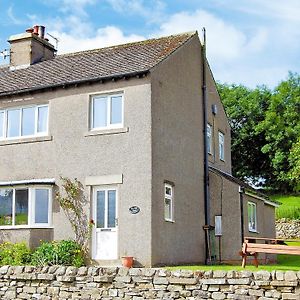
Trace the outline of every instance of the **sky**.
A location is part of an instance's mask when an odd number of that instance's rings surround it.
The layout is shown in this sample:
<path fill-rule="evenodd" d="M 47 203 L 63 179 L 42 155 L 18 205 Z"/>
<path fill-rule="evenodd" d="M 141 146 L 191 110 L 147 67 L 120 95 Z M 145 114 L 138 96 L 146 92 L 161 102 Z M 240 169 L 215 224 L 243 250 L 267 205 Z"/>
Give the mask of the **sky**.
<path fill-rule="evenodd" d="M 300 0 L 125 0 L 0 0 L 0 51 L 9 48 L 7 40 L 11 35 L 21 33 L 34 25 L 46 25 L 46 31 L 59 39 L 58 48 L 58 54 L 102 47 L 185 32 L 197 30 L 201 40 L 202 36 L 202 28 L 206 27 L 207 37 L 207 57 L 216 80 L 223 83 L 229 83 L 242 84 L 252 88 L 263 85 L 273 88 L 281 81 L 286 79 L 289 71 L 300 73 Z M 0 64 L 9 62 L 0 58 Z M 56 42 L 48 36 L 53 44 Z"/>

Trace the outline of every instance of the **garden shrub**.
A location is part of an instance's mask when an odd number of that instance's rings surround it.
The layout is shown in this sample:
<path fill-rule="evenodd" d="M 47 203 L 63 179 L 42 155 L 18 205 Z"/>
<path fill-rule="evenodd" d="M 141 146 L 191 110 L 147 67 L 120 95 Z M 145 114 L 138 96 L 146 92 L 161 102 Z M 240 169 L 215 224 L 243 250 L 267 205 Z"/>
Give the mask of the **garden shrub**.
<path fill-rule="evenodd" d="M 84 265 L 84 255 L 81 246 L 76 242 L 72 240 L 61 240 L 63 241 L 44 242 L 33 252 L 31 262 L 34 265 L 39 266 L 58 265 L 62 265 L 79 267 Z"/>
<path fill-rule="evenodd" d="M 0 265 L 25 265 L 29 263 L 30 263 L 30 251 L 26 244 L 24 242 L 20 243 L 15 243 L 5 242 L 1 244 L 0 245 Z"/>

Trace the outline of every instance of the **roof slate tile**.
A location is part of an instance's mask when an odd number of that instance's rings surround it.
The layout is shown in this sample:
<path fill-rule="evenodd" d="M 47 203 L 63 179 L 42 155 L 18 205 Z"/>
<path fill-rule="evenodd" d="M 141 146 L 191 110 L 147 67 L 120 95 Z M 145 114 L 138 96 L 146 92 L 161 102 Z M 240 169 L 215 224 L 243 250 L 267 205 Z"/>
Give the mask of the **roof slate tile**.
<path fill-rule="evenodd" d="M 0 68 L 0 96 L 47 88 L 54 86 L 59 86 L 98 79 L 122 76 L 127 76 L 148 71 L 162 61 L 196 34 L 195 32 L 181 34 L 155 39 L 98 49 L 85 51 L 57 56 L 53 59 L 38 63 L 30 66 L 24 69 L 10 70 L 8 66 Z"/>

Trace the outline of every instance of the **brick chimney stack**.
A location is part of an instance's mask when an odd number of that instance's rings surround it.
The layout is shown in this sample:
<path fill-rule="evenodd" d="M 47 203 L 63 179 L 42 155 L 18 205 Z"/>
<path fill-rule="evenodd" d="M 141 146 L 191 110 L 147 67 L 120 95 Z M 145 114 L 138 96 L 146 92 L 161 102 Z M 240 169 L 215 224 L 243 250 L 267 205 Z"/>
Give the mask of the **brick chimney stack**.
<path fill-rule="evenodd" d="M 45 27 L 36 25 L 32 28 L 27 29 L 25 33 L 20 34 L 11 36 L 8 41 L 11 45 L 10 52 L 10 66 L 11 70 L 22 68 L 25 68 L 29 66 L 46 60 L 53 59 L 55 55 L 56 51 L 53 45 L 48 42 L 48 39 L 45 39 Z"/>

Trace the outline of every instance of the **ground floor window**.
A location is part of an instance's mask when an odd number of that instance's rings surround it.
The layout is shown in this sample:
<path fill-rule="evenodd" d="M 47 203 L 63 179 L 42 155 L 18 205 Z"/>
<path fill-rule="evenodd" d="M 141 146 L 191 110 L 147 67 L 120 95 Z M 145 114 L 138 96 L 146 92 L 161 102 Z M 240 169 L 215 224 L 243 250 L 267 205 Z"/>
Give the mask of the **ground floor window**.
<path fill-rule="evenodd" d="M 7 187 L 3 188 L 0 188 L 0 227 L 4 228 L 11 227 L 45 227 L 50 226 L 51 222 L 52 208 L 52 201 L 51 188 L 45 187 Z"/>
<path fill-rule="evenodd" d="M 249 231 L 257 231 L 257 215 L 256 204 L 252 202 L 248 202 L 248 227 Z"/>
<path fill-rule="evenodd" d="M 165 183 L 164 188 L 164 217 L 166 221 L 174 221 L 174 186 L 168 183 Z"/>

